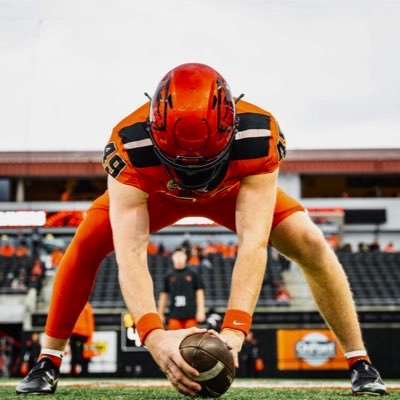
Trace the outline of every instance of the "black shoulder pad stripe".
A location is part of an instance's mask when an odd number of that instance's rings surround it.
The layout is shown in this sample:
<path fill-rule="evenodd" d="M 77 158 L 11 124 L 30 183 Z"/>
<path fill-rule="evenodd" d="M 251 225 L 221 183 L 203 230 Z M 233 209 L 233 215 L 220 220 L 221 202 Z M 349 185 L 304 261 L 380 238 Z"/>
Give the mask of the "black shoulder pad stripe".
<path fill-rule="evenodd" d="M 118 133 L 121 138 L 121 139 L 124 144 L 148 138 L 150 137 L 148 132 L 147 131 L 147 123 L 145 122 L 139 122 L 132 125 L 122 128 Z"/>
<path fill-rule="evenodd" d="M 153 150 L 153 146 L 145 146 L 143 147 L 139 147 L 126 150 L 129 157 L 131 163 L 134 167 L 141 168 L 156 166 L 162 165 Z M 123 143 L 126 144 L 139 141 L 145 139 L 150 139 L 150 136 L 147 130 L 147 122 L 140 122 L 126 127 L 122 128 L 118 133 Z"/>
<path fill-rule="evenodd" d="M 157 166 L 161 165 L 160 161 L 157 157 L 153 149 L 153 146 L 148 146 L 132 149 L 127 150 L 128 155 L 131 163 L 134 167 L 141 168 Z"/>
<path fill-rule="evenodd" d="M 253 138 L 249 138 L 238 140 L 234 140 L 231 153 L 231 159 L 234 160 L 255 159 L 264 157 L 268 155 L 269 151 L 269 137 L 257 137 Z"/>
<path fill-rule="evenodd" d="M 238 114 L 239 120 L 238 130 L 243 131 L 251 129 L 266 129 L 270 130 L 270 117 L 266 115 L 262 114 L 254 113 L 242 113 Z"/>

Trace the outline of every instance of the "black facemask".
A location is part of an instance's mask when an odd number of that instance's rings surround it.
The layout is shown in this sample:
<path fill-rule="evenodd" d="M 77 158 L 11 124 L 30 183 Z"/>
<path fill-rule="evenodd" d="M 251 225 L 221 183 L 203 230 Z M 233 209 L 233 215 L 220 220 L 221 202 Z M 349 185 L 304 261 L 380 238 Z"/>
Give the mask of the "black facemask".
<path fill-rule="evenodd" d="M 174 175 L 176 175 L 177 179 L 172 176 L 172 178 L 178 186 L 178 187 L 182 189 L 193 190 L 205 190 L 210 191 L 214 189 L 221 183 L 225 176 L 229 165 L 229 157 L 223 161 L 223 162 L 216 166 L 210 169 L 205 171 L 195 172 L 186 172 L 182 171 L 174 170 Z"/>

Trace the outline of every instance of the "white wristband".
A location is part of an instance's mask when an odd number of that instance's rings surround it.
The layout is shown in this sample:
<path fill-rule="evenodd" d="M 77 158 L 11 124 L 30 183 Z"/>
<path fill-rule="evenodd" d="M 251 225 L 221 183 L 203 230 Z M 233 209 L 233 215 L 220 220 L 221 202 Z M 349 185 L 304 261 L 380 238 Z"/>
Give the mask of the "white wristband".
<path fill-rule="evenodd" d="M 62 351 L 51 349 L 47 349 L 43 348 L 41 351 L 41 354 L 46 355 L 50 355 L 58 357 L 62 359 L 64 355 L 64 352 Z"/>
<path fill-rule="evenodd" d="M 363 356 L 367 356 L 367 354 L 366 350 L 358 350 L 356 351 L 348 352 L 344 354 L 346 359 L 348 359 L 354 357 Z"/>

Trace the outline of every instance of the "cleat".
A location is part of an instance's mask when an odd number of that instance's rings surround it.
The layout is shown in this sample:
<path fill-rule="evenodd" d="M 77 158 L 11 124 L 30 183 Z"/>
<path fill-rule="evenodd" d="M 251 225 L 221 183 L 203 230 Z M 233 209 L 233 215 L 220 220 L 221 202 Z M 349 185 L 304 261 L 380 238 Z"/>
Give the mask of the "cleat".
<path fill-rule="evenodd" d="M 364 360 L 358 360 L 351 368 L 351 377 L 352 391 L 354 396 L 360 396 L 364 395 L 379 396 L 387 394 L 385 385 L 384 384 L 377 369 L 370 364 Z"/>
<path fill-rule="evenodd" d="M 27 376 L 20 382 L 16 388 L 16 393 L 19 395 L 23 394 L 26 395 L 33 394 L 31 395 L 44 394 L 53 394 L 55 391 L 57 386 L 59 375 L 59 370 L 48 357 L 44 357 L 39 361 L 37 362 Z"/>

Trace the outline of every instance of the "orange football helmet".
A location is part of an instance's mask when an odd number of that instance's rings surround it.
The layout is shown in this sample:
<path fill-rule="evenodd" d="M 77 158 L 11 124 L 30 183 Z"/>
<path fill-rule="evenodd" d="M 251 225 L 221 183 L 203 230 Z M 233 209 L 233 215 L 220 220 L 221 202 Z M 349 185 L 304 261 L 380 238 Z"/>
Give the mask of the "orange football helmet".
<path fill-rule="evenodd" d="M 189 63 L 178 66 L 166 74 L 159 84 L 150 105 L 149 122 L 149 132 L 154 145 L 154 151 L 171 177 L 179 187 L 191 190 L 205 189 L 216 176 L 220 174 L 229 157 L 230 150 L 237 126 L 235 103 L 227 83 L 219 73 L 207 65 L 195 63 Z"/>

